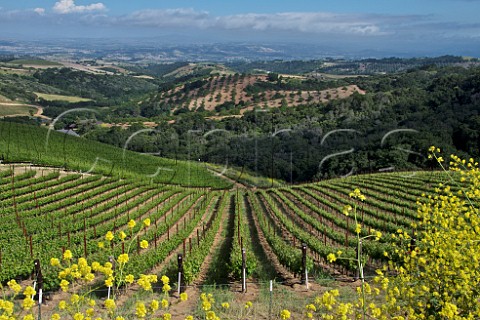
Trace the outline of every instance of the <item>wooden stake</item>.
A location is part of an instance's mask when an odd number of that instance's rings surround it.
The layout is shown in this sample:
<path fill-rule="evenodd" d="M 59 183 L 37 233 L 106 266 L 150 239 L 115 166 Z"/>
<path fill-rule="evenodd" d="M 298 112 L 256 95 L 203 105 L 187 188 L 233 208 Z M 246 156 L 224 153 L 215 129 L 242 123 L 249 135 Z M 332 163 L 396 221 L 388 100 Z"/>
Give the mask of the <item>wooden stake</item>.
<path fill-rule="evenodd" d="M 32 239 L 32 235 L 30 235 L 29 237 L 30 253 L 32 259 L 33 257 L 33 246 Z"/>
<path fill-rule="evenodd" d="M 84 238 L 83 236 L 84 244 L 84 257 L 87 258 L 87 243 L 86 236 L 86 232 L 84 232 Z"/>

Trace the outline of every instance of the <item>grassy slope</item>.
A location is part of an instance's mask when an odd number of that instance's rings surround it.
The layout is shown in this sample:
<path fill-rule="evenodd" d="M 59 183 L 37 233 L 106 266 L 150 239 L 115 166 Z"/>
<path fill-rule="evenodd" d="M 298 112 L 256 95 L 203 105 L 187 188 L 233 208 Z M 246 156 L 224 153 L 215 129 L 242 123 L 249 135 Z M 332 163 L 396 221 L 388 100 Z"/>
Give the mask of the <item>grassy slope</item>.
<path fill-rule="evenodd" d="M 12 101 L 4 96 L 0 95 L 0 102 L 10 102 Z"/>
<path fill-rule="evenodd" d="M 91 101 L 93 101 L 91 99 L 83 98 L 75 96 L 70 96 L 51 94 L 47 94 L 35 92 L 34 93 L 37 97 L 47 101 L 64 101 L 72 103 Z"/>
<path fill-rule="evenodd" d="M 21 65 L 29 65 L 48 66 L 62 66 L 59 63 L 45 60 L 37 59 L 17 59 L 9 62 L 10 64 Z"/>
<path fill-rule="evenodd" d="M 29 111 L 32 110 L 36 112 L 35 108 L 22 105 L 15 106 L 1 105 L 2 101 L 0 99 L 0 116 L 17 115 L 24 115 L 28 116 L 30 114 Z"/>
<path fill-rule="evenodd" d="M 0 122 L 0 155 L 5 162 L 28 162 L 50 166 L 59 166 L 78 171 L 87 171 L 91 170 L 98 173 L 118 176 L 133 177 L 140 179 L 151 180 L 150 175 L 158 174 L 152 179 L 156 182 L 168 183 L 189 186 L 205 186 L 217 188 L 225 188 L 231 186 L 228 182 L 216 177 L 201 166 L 194 162 L 177 161 L 139 154 L 134 152 L 126 151 L 123 158 L 123 149 L 100 143 L 55 132 L 44 128 L 5 122 Z"/>

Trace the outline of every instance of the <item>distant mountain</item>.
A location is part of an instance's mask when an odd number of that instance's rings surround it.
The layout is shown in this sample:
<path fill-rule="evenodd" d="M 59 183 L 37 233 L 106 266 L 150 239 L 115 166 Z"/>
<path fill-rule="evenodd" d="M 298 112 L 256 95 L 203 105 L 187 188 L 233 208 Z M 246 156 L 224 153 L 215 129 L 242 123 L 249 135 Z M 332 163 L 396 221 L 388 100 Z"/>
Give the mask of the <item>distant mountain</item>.
<path fill-rule="evenodd" d="M 306 59 L 316 59 L 328 57 L 341 58 L 356 58 L 355 53 L 315 44 L 275 43 L 192 43 L 188 44 L 168 43 L 152 38 L 146 39 L 124 39 L 120 40 L 110 39 L 70 39 L 35 41 L 8 39 L 0 43 L 0 54 L 30 55 L 34 54 L 49 59 L 90 59 L 94 58 L 109 61 L 126 61 L 134 63 L 171 62 L 176 61 L 198 61 L 268 60 L 281 59 L 285 60 Z"/>

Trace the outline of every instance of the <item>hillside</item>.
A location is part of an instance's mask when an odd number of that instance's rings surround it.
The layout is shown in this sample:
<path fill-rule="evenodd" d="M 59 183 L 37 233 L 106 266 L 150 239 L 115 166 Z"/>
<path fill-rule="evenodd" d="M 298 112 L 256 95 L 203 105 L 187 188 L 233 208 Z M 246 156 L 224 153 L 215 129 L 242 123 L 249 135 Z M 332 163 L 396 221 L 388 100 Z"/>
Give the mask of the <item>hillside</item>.
<path fill-rule="evenodd" d="M 127 75 L 99 75 L 66 69 L 39 70 L 27 75 L 0 73 L 0 96 L 6 116 L 18 111 L 6 108 L 14 100 L 33 101 L 42 107 L 44 117 L 54 118 L 63 112 L 76 108 L 88 108 L 94 111 L 71 112 L 56 123 L 56 130 L 73 124 L 77 132 L 87 138 L 122 147 L 130 135 L 147 127 L 156 129 L 135 142 L 135 151 L 160 154 L 164 157 L 183 160 L 196 159 L 221 165 L 228 162 L 232 167 L 244 168 L 255 175 L 299 183 L 355 172 L 370 172 L 392 167 L 402 169 L 429 168 L 432 164 L 423 154 L 432 143 L 457 154 L 476 157 L 479 153 L 478 84 L 479 68 L 473 65 L 478 62 L 452 57 L 440 57 L 436 59 L 407 60 L 403 59 L 365 60 L 363 63 L 397 65 L 403 70 L 411 65 L 420 67 L 402 72 L 360 77 L 329 75 L 328 79 L 323 74 L 289 75 L 277 73 L 259 74 L 237 74 L 218 64 L 200 63 L 181 63 L 136 67 L 138 75 L 147 74 L 148 80 Z M 290 66 L 291 70 L 306 68 L 313 63 L 269 62 L 278 69 Z M 211 129 L 228 131 L 228 135 L 205 136 Z M 346 61 L 334 60 L 325 63 L 347 67 Z M 24 103 L 17 114 L 29 115 L 30 111 Z M 41 119 L 25 119 L 20 120 L 33 123 Z M 454 65 L 439 68 L 435 65 Z"/>
<path fill-rule="evenodd" d="M 355 92 L 363 94 L 366 93 L 355 85 L 340 85 L 341 82 L 332 81 L 328 82 L 318 81 L 300 76 L 295 77 L 291 76 L 268 75 L 224 74 L 199 79 L 179 85 L 174 88 L 151 95 L 146 99 L 138 102 L 144 116 L 153 116 L 161 112 L 172 110 L 174 114 L 187 111 L 210 111 L 216 113 L 235 109 L 237 113 L 241 114 L 258 106 L 266 108 L 293 107 L 312 104 L 325 103 L 331 100 L 347 98 Z"/>
<path fill-rule="evenodd" d="M 202 166 L 195 162 L 178 161 L 141 154 L 120 148 L 60 133 L 46 128 L 19 124 L 8 122 L 0 122 L 0 155 L 3 163 L 27 162 L 37 165 L 60 167 L 69 170 L 97 173 L 118 177 L 133 177 L 147 181 L 182 185 L 187 186 L 203 186 L 215 188 L 229 188 L 230 184 L 215 176 Z M 132 139 L 126 149 L 134 147 L 136 139 Z"/>
<path fill-rule="evenodd" d="M 59 280 L 49 262 L 51 257 L 60 257 L 65 248 L 70 250 L 75 258 L 86 257 L 90 261 L 105 262 L 112 253 L 116 257 L 125 250 L 132 250 L 126 270 L 136 276 L 147 272 L 175 274 L 176 253 L 184 253 L 189 284 L 201 273 L 206 277 L 200 281 L 235 281 L 241 278 L 240 240 L 247 253 L 247 275 L 250 280 L 298 281 L 298 274 L 302 271 L 300 243 L 307 243 L 309 272 L 324 277 L 349 279 L 355 274 L 355 266 L 347 261 L 355 256 L 355 219 L 340 213 L 346 204 L 358 205 L 358 219 L 362 226 L 361 236 L 369 235 L 374 229 L 383 232 L 381 241 L 371 239 L 364 241 L 364 253 L 377 265 L 387 260 L 384 252 L 393 253 L 392 245 L 396 240 L 392 235 L 400 228 L 409 231 L 410 224 L 416 221 L 416 201 L 419 196 L 447 178 L 444 174 L 433 172 L 391 173 L 358 176 L 290 187 L 273 188 L 258 190 L 214 191 L 197 188 L 182 188 L 170 185 L 156 185 L 137 179 L 120 179 L 105 176 L 54 171 L 18 165 L 0 165 L 0 212 L 2 219 L 0 238 L 3 259 L 0 263 L 0 281 L 28 275 L 33 258 L 41 259 L 48 289 L 58 287 Z M 353 188 L 361 188 L 366 197 L 364 203 L 348 197 Z M 345 258 L 334 263 L 327 263 L 327 255 L 341 249 Z M 116 235 L 110 247 L 104 251 L 99 243 L 104 243 L 108 230 Z M 126 246 L 118 237 L 121 231 L 127 232 Z M 148 248 L 140 249 L 139 239 L 150 242 Z M 215 263 L 222 263 L 222 267 L 213 273 L 207 271 L 215 267 Z M 211 249 L 212 245 L 215 249 L 224 247 L 223 255 Z M 139 241 L 135 244 L 132 234 L 138 233 Z M 129 226 L 132 219 L 138 223 L 133 228 Z M 150 223 L 141 225 L 147 217 Z"/>
<path fill-rule="evenodd" d="M 299 97 L 298 90 L 314 93 L 313 86 L 321 91 L 336 83 L 317 80 L 275 79 L 265 80 L 267 76 L 238 76 L 238 82 L 234 81 L 236 75 L 209 78 L 216 81 L 199 80 L 171 91 L 171 96 L 161 93 L 150 96 L 153 102 L 141 104 L 138 111 L 146 117 L 150 111 L 152 116 L 164 112 L 169 116 L 159 117 L 158 125 L 159 133 L 154 140 L 162 155 L 169 157 L 191 155 L 195 158 L 222 165 L 228 161 L 229 165 L 250 170 L 258 175 L 294 182 L 303 182 L 346 174 L 352 170 L 356 172 L 370 172 L 392 167 L 399 169 L 430 168 L 433 164 L 425 157 L 425 152 L 432 143 L 458 155 L 476 157 L 480 154 L 479 135 L 479 68 L 448 67 L 440 68 L 432 66 L 395 74 L 337 80 L 347 88 L 355 85 L 364 90 L 366 94 L 353 94 L 342 99 L 332 99 L 326 102 L 308 104 L 307 99 L 294 107 L 271 108 L 260 112 L 249 111 L 247 105 L 241 109 L 240 104 L 229 110 L 199 112 L 200 106 L 195 113 L 185 108 L 179 109 L 173 118 L 169 109 L 182 104 L 190 106 L 201 97 L 208 97 L 204 103 L 217 103 L 210 89 L 210 84 L 221 100 L 230 99 L 234 84 L 242 82 L 243 91 L 236 90 L 235 102 L 243 95 L 244 99 L 258 99 L 259 110 L 265 103 L 261 97 L 296 86 L 295 96 Z M 114 144 L 122 135 L 116 130 L 98 130 L 89 137 Z M 229 134 L 219 134 L 206 138 L 202 136 L 213 130 L 226 130 Z M 175 144 L 183 147 L 173 149 L 171 137 L 175 137 Z M 271 97 L 266 103 L 278 103 Z M 222 107 L 233 106 L 228 100 Z M 175 102 L 161 104 L 162 99 Z M 210 117 L 216 112 L 222 117 Z M 256 79 L 263 80 L 252 83 Z"/>

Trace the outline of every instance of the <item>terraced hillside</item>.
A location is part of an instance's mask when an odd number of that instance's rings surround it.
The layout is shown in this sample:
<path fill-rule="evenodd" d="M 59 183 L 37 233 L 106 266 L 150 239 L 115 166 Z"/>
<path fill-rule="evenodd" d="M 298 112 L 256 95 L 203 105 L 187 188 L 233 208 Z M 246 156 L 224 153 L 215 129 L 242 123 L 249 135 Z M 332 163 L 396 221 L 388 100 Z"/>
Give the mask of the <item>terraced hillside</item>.
<path fill-rule="evenodd" d="M 355 93 L 364 94 L 366 93 L 355 85 L 321 89 L 297 89 L 293 86 L 286 85 L 284 80 L 283 86 L 281 80 L 272 82 L 267 75 L 228 75 L 224 74 L 189 82 L 166 91 L 159 92 L 140 102 L 142 109 L 150 106 L 155 109 L 170 109 L 174 111 L 183 108 L 190 110 L 200 110 L 219 111 L 237 108 L 241 109 L 240 114 L 252 109 L 255 105 L 269 108 L 285 106 L 294 107 L 294 106 L 327 102 L 332 99 L 340 99 L 348 97 Z M 296 77 L 299 83 L 307 79 L 303 77 Z"/>

